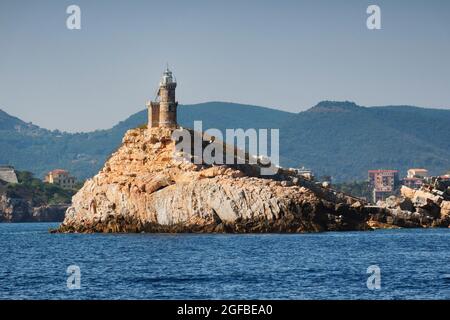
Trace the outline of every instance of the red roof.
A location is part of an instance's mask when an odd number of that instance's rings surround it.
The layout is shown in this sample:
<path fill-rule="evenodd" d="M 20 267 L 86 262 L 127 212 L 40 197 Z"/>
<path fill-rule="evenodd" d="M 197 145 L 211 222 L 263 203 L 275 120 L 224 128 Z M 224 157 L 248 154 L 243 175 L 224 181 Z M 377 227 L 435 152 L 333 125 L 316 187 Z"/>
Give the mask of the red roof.
<path fill-rule="evenodd" d="M 65 170 L 61 169 L 57 169 L 50 171 L 49 174 L 55 175 L 68 174 L 69 172 Z"/>

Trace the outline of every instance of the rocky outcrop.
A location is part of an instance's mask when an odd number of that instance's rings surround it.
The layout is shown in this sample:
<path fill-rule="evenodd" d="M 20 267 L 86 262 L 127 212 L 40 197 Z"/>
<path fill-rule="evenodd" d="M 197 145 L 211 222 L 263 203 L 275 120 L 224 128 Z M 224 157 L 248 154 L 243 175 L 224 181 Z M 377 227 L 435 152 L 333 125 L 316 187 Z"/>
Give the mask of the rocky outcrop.
<path fill-rule="evenodd" d="M 412 189 L 403 185 L 400 191 L 401 196 L 392 196 L 377 204 L 382 208 L 375 209 L 370 216 L 370 225 L 373 227 L 388 227 L 392 226 L 409 227 L 450 227 L 450 188 L 447 184 L 440 181 L 436 181 L 435 185 L 425 185 L 419 190 Z"/>
<path fill-rule="evenodd" d="M 27 200 L 19 198 L 11 198 L 4 194 L 0 194 L 0 222 L 59 222 L 63 221 L 68 205 L 49 205 L 34 207 Z"/>
<path fill-rule="evenodd" d="M 441 206 L 441 211 L 440 213 L 441 219 L 445 220 L 450 219 L 450 201 L 442 201 Z"/>
<path fill-rule="evenodd" d="M 64 221 L 59 228 L 58 232 L 268 232 L 311 232 L 331 230 L 365 230 L 369 228 L 366 222 L 367 216 L 361 203 L 354 199 L 325 188 L 318 187 L 312 182 L 297 176 L 288 170 L 281 169 L 275 176 L 260 176 L 259 166 L 250 164 L 213 166 L 204 164 L 195 164 L 189 161 L 190 154 L 175 152 L 175 143 L 171 138 L 172 130 L 164 128 L 132 129 L 125 134 L 122 145 L 111 157 L 100 172 L 93 178 L 87 181 L 83 187 L 73 198 L 73 204 L 67 211 Z"/>

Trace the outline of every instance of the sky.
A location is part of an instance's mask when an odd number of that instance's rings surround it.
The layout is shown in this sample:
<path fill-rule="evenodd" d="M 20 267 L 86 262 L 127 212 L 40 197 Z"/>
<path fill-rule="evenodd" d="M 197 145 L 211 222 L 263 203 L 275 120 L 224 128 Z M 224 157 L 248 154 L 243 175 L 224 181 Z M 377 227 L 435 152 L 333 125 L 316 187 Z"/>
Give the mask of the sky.
<path fill-rule="evenodd" d="M 104 0 L 0 0 L 0 109 L 20 118 L 46 128 L 72 132 L 109 128 L 134 113 L 144 109 L 146 101 L 153 98 L 163 70 L 168 62 L 178 81 L 177 98 L 181 105 L 211 101 L 225 101 L 264 106 L 292 112 L 303 111 L 323 100 L 349 100 L 365 106 L 394 105 L 412 105 L 437 108 L 450 108 L 450 0 L 423 0 L 368 1 L 362 0 L 272 0 L 173 0 L 169 1 L 133 0 L 124 1 Z M 366 25 L 367 6 L 377 4 L 381 10 L 381 30 L 369 30 Z M 70 30 L 66 27 L 67 7 L 74 4 L 81 8 L 81 30 Z"/>

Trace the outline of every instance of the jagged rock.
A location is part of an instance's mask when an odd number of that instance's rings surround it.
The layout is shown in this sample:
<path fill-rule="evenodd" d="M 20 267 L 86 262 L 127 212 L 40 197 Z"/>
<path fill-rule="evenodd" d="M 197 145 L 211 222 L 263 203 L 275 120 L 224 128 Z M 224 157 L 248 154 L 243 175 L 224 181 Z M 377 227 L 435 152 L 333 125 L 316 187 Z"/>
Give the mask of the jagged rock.
<path fill-rule="evenodd" d="M 450 219 L 450 201 L 443 201 L 441 204 L 441 219 Z"/>
<path fill-rule="evenodd" d="M 87 181 L 83 187 L 73 198 L 73 204 L 67 211 L 64 221 L 59 228 L 59 232 L 255 232 L 310 232 L 332 230 L 365 230 L 369 228 L 366 222 L 367 217 L 361 204 L 352 206 L 357 201 L 335 193 L 298 177 L 294 177 L 283 171 L 274 176 L 264 177 L 257 174 L 260 170 L 255 164 L 210 166 L 203 164 L 194 164 L 174 153 L 174 143 L 171 139 L 172 130 L 165 128 L 152 128 L 148 130 L 136 129 L 128 131 L 123 140 L 122 146 L 112 155 L 98 175 Z"/>
<path fill-rule="evenodd" d="M 393 224 L 404 227 L 448 227 L 450 223 L 450 219 L 446 213 L 447 204 L 446 204 L 441 190 L 433 189 L 430 185 L 425 185 L 421 190 L 417 190 L 404 186 L 401 189 L 401 197 L 392 196 L 387 198 L 386 200 L 377 204 L 386 209 L 385 211 L 380 211 L 381 214 L 371 216 L 376 221 L 384 222 L 388 220 Z"/>
<path fill-rule="evenodd" d="M 400 209 L 406 211 L 411 211 L 411 212 L 415 211 L 414 206 L 411 200 L 411 199 L 401 196 L 399 197 L 395 196 L 391 196 L 385 199 L 385 201 L 381 201 L 381 200 L 377 202 L 377 206 L 379 207 L 391 209 Z"/>
<path fill-rule="evenodd" d="M 414 197 L 415 191 L 415 190 L 406 186 L 402 186 L 400 190 L 401 195 L 406 198 L 412 199 Z"/>
<path fill-rule="evenodd" d="M 391 223 L 386 223 L 374 220 L 369 220 L 368 222 L 368 226 L 373 229 L 397 229 L 402 228 Z"/>
<path fill-rule="evenodd" d="M 384 207 L 385 206 L 388 208 L 394 208 L 398 206 L 398 201 L 397 197 L 393 196 L 387 197 L 384 203 Z"/>
<path fill-rule="evenodd" d="M 414 205 L 414 206 L 419 207 L 426 206 L 430 204 L 435 204 L 439 206 L 443 199 L 441 196 L 432 194 L 433 193 L 423 191 L 421 190 L 416 190 L 414 194 L 414 197 L 411 199 Z"/>
<path fill-rule="evenodd" d="M 414 206 L 411 200 L 411 199 L 402 197 L 398 202 L 398 204 L 399 208 L 405 211 L 409 211 L 413 212 L 414 210 Z"/>

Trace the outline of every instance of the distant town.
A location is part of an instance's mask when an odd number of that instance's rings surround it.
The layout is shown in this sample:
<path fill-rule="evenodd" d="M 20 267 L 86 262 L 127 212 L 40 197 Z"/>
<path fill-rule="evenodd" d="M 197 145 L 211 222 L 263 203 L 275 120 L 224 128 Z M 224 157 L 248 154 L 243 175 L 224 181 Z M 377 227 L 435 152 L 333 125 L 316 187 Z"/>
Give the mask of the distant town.
<path fill-rule="evenodd" d="M 370 196 L 355 195 L 363 200 L 376 204 L 380 201 L 384 201 L 391 196 L 398 195 L 401 186 L 405 186 L 412 189 L 419 190 L 425 185 L 432 185 L 436 183 L 436 181 L 450 181 L 450 172 L 437 176 L 431 176 L 426 168 L 412 168 L 407 170 L 407 174 L 405 177 L 401 178 L 398 170 L 392 169 L 384 169 L 368 170 L 367 187 L 370 193 Z M 289 168 L 298 175 L 310 180 L 316 180 L 316 179 L 312 170 L 303 167 L 301 168 Z M 320 184 L 324 187 L 332 187 L 332 176 L 323 176 L 318 179 L 317 183 Z M 350 195 L 353 195 L 350 191 Z"/>
<path fill-rule="evenodd" d="M 395 194 L 399 187 L 403 185 L 412 189 L 420 189 L 424 184 L 432 185 L 439 181 L 450 181 L 450 174 L 447 174 L 439 176 L 430 176 L 427 169 L 421 168 L 412 168 L 407 171 L 407 176 L 401 179 L 398 170 L 368 170 L 368 179 L 369 187 L 372 192 L 372 199 L 369 199 L 375 204 L 379 201 L 383 201 Z"/>

